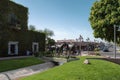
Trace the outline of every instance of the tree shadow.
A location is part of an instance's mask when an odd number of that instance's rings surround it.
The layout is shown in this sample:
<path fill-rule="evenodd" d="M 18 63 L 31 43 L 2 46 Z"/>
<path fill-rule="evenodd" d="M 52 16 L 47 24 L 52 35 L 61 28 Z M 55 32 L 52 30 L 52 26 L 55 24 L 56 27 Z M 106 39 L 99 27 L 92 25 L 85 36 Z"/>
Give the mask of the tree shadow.
<path fill-rule="evenodd" d="M 120 59 L 107 58 L 85 58 L 88 59 L 93 59 L 100 60 L 104 60 L 112 62 L 120 65 Z"/>

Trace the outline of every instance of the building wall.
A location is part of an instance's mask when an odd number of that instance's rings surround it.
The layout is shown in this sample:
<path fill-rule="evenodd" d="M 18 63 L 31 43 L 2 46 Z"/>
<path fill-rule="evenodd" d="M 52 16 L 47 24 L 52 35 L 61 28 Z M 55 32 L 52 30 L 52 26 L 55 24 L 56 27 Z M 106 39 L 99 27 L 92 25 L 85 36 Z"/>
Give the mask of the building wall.
<path fill-rule="evenodd" d="M 18 19 L 15 19 L 19 21 L 19 26 L 21 29 L 22 30 L 27 30 L 29 28 L 27 26 L 28 22 L 27 24 L 28 20 L 28 8 L 27 8 L 23 6 L 10 1 L 9 2 L 9 9 L 8 16 L 9 18 L 9 14 L 14 14 L 14 16 Z M 8 25 L 9 25 L 9 24 L 8 23 Z"/>
<path fill-rule="evenodd" d="M 35 42 L 39 43 L 39 51 L 44 51 L 45 49 L 45 34 L 37 32 L 31 31 L 28 30 L 28 25 L 27 27 L 28 19 L 28 8 L 27 8 L 23 6 L 10 1 L 11 0 L 0 0 L 0 57 L 3 56 L 9 56 L 8 53 L 8 44 L 10 41 L 14 42 L 18 42 L 18 55 L 26 55 L 26 50 L 32 51 L 32 43 Z M 14 23 L 11 24 L 11 18 Z"/>
<path fill-rule="evenodd" d="M 22 30 L 27 30 L 28 29 L 27 25 L 28 19 L 28 8 L 24 7 L 25 6 L 20 5 L 8 0 L 0 0 L 0 28 L 3 28 L 1 29 L 6 28 L 11 28 L 16 26 L 12 25 L 11 24 L 10 19 L 12 15 L 15 19 L 17 23 L 18 22 L 19 22 L 19 26 L 21 29 Z"/>
<path fill-rule="evenodd" d="M 10 41 L 14 42 L 18 42 L 18 55 L 26 55 L 26 51 L 28 50 L 32 52 L 32 43 L 34 42 L 38 42 L 39 44 L 39 51 L 44 51 L 45 49 L 45 34 L 37 32 L 30 31 L 26 31 L 12 30 L 5 31 L 7 30 L 3 31 L 4 36 L 3 34 L 2 37 L 0 41 L 0 56 L 9 56 L 8 53 L 8 44 Z"/>
<path fill-rule="evenodd" d="M 7 18 L 7 15 L 9 11 L 8 0 L 0 0 L 0 30 L 6 26 L 7 26 L 7 20 L 6 22 Z"/>

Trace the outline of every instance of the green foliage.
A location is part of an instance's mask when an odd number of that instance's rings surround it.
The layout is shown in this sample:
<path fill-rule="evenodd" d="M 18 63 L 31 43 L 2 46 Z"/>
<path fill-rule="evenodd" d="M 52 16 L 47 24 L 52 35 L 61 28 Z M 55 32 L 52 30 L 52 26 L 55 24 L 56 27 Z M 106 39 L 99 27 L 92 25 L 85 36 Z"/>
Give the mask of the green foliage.
<path fill-rule="evenodd" d="M 92 28 L 94 31 L 94 35 L 97 39 L 98 38 L 104 39 L 108 41 L 112 41 L 114 40 L 113 37 L 114 39 L 113 35 L 114 37 L 113 33 L 114 27 L 113 27 L 116 23 L 116 25 L 120 25 L 120 0 L 100 0 L 96 1 L 93 5 L 91 9 L 89 20 L 91 24 Z M 118 31 L 117 33 L 117 42 L 119 42 L 120 40 L 120 34 Z"/>
<path fill-rule="evenodd" d="M 29 28 L 29 30 L 33 31 L 37 31 L 36 30 L 34 25 L 30 25 Z"/>
<path fill-rule="evenodd" d="M 44 51 L 43 56 L 50 56 L 50 57 L 54 56 L 55 52 L 49 51 Z"/>
<path fill-rule="evenodd" d="M 26 50 L 32 51 L 32 42 L 38 42 L 39 44 L 39 49 L 40 51 L 44 51 L 45 49 L 45 35 L 46 34 L 35 31 L 28 31 L 27 23 L 28 21 L 28 8 L 25 7 L 19 4 L 13 2 L 9 0 L 0 0 L 0 57 L 3 56 L 8 56 L 8 45 L 9 41 L 17 41 L 18 43 L 19 51 L 19 55 L 26 55 Z M 15 25 L 14 27 L 12 24 L 12 27 L 9 23 L 9 17 L 10 19 L 9 15 L 12 14 L 14 14 L 15 17 L 16 18 L 14 19 L 19 21 L 19 25 L 17 27 L 21 28 L 19 29 L 17 29 Z"/>
<path fill-rule="evenodd" d="M 43 31 L 46 35 L 47 38 L 53 36 L 54 34 L 54 32 L 53 31 L 48 29 L 44 29 L 44 31 Z"/>
<path fill-rule="evenodd" d="M 89 57 L 81 57 L 80 60 L 72 61 L 61 66 L 60 66 L 50 69 L 47 71 L 41 73 L 35 74 L 31 76 L 26 77 L 19 80 L 34 80 L 32 79 L 37 80 L 119 80 L 120 78 L 120 66 L 111 62 L 106 61 L 102 60 L 98 59 L 100 60 L 94 59 L 89 59 L 89 60 L 91 64 L 88 65 L 84 64 L 83 63 L 86 58 L 91 58 Z"/>
<path fill-rule="evenodd" d="M 95 55 L 101 56 L 100 55 L 100 53 L 98 48 L 95 48 L 94 52 L 95 50 Z"/>
<path fill-rule="evenodd" d="M 39 52 L 35 52 L 34 55 L 35 57 L 39 57 Z"/>
<path fill-rule="evenodd" d="M 48 52 L 49 51 L 41 51 L 39 52 L 35 52 L 34 55 L 36 57 L 41 57 L 46 56 L 52 53 Z"/>
<path fill-rule="evenodd" d="M 8 8 L 8 3 L 7 5 L 8 1 L 9 0 L 0 0 L 0 27 L 1 29 L 1 25 L 5 24 L 6 26 L 6 19 L 7 19 L 6 15 L 7 15 L 9 11 Z"/>
<path fill-rule="evenodd" d="M 0 35 L 1 35 L 1 39 L 0 40 L 1 44 L 0 45 L 3 45 L 1 46 L 0 47 L 1 50 L 0 51 L 1 56 L 7 56 L 8 52 L 7 54 L 8 50 L 8 42 L 11 41 L 18 41 L 19 43 L 18 42 L 19 51 L 19 55 L 26 55 L 26 50 L 32 51 L 32 42 L 38 42 L 39 44 L 39 49 L 40 51 L 44 51 L 45 49 L 45 34 L 37 32 L 31 31 L 23 31 L 19 30 L 21 31 L 17 30 L 11 30 L 13 29 L 9 30 L 3 30 L 1 34 Z"/>
<path fill-rule="evenodd" d="M 43 61 L 37 58 L 33 57 L 28 57 L 30 58 L 23 58 L 17 59 L 5 60 L 1 60 L 0 63 L 1 67 L 0 65 L 0 72 L 11 70 L 12 70 L 20 68 L 29 66 L 38 64 L 43 63 Z M 13 65 L 14 65 L 14 66 L 13 67 Z"/>
<path fill-rule="evenodd" d="M 10 24 L 9 26 L 9 20 L 8 22 L 9 18 L 9 15 L 13 13 L 16 17 L 19 22 L 20 22 L 19 27 L 23 30 L 27 30 L 28 15 L 28 8 L 27 8 L 23 6 L 13 2 L 9 0 L 0 0 L 0 24 L 3 26 L 0 26 L 0 28 L 11 28 Z"/>
<path fill-rule="evenodd" d="M 50 56 L 48 57 L 53 57 L 55 53 L 54 51 L 41 51 L 37 53 L 38 54 L 34 56 L 39 57 L 48 56 L 46 57 Z"/>
<path fill-rule="evenodd" d="M 55 45 L 55 40 L 50 38 L 48 38 L 47 41 L 49 42 L 46 44 L 50 46 Z"/>
<path fill-rule="evenodd" d="M 7 14 L 14 13 L 18 20 L 19 20 L 20 24 L 20 26 L 19 27 L 23 30 L 27 30 L 29 28 L 27 27 L 28 21 L 28 8 L 25 7 L 19 4 L 15 3 L 11 1 L 9 1 L 9 13 Z"/>
<path fill-rule="evenodd" d="M 37 31 L 43 33 L 46 35 L 46 39 L 47 39 L 55 34 L 54 33 L 53 31 L 46 28 L 47 29 Z"/>

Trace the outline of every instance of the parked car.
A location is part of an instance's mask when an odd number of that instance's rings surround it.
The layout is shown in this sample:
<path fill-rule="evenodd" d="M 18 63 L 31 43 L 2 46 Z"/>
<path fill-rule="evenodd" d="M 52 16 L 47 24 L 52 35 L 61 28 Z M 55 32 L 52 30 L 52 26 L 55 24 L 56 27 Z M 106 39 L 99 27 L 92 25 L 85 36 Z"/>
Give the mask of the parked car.
<path fill-rule="evenodd" d="M 106 47 L 104 47 L 103 52 L 109 52 L 108 48 Z"/>

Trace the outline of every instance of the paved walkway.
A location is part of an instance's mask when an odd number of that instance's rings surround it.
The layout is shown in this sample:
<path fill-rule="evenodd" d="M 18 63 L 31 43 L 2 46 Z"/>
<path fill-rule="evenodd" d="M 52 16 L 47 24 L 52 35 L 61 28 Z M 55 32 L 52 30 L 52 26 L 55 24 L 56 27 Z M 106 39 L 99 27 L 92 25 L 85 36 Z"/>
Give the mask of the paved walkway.
<path fill-rule="evenodd" d="M 55 66 L 54 65 L 52 62 L 47 62 L 45 63 L 36 65 L 22 68 L 14 70 L 4 72 L 0 73 L 0 80 L 16 80 L 16 79 L 21 77 L 30 75 L 44 71 Z"/>
<path fill-rule="evenodd" d="M 30 75 L 44 71 L 55 66 L 52 62 L 45 61 L 47 62 L 40 64 L 31 66 L 18 69 L 14 70 L 7 71 L 5 72 L 1 72 L 0 75 L 0 80 L 16 80 L 16 79 L 21 77 Z M 6 57 L 0 58 L 0 60 L 4 60 L 13 59 L 24 58 L 29 57 L 33 57 L 31 56 L 18 56 L 14 57 Z"/>

